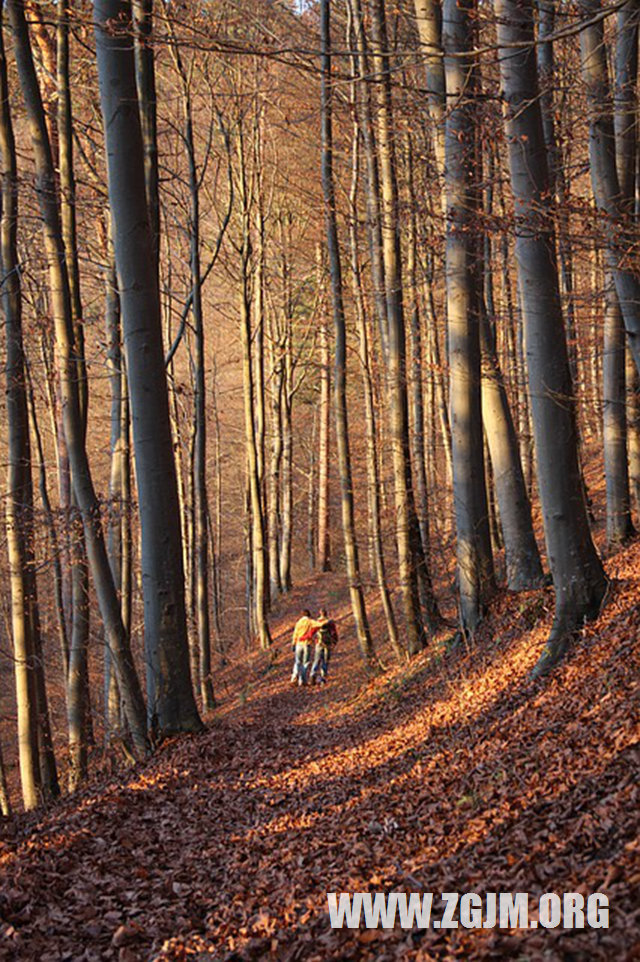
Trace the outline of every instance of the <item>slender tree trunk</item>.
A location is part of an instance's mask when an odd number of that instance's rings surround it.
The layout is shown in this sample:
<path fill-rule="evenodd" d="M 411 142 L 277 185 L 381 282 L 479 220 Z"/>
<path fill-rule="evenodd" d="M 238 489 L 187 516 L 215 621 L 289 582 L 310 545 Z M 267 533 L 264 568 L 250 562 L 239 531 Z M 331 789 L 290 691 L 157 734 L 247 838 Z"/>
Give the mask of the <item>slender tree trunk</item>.
<path fill-rule="evenodd" d="M 189 669 L 179 508 L 161 329 L 160 302 L 145 190 L 143 144 L 137 105 L 133 52 L 130 39 L 106 29 L 106 23 L 128 22 L 129 6 L 116 0 L 96 0 L 94 7 L 99 82 L 108 164 L 110 202 L 114 225 L 114 243 L 118 273 L 132 418 L 142 541 L 142 566 L 149 717 L 165 732 L 195 730 L 201 726 L 193 694 Z"/>
<path fill-rule="evenodd" d="M 604 459 L 606 488 L 606 519 L 607 541 L 611 544 L 623 543 L 633 532 L 631 513 L 627 451 L 627 437 L 625 379 L 625 332 L 616 292 L 611 277 L 607 274 L 607 283 L 605 293 L 605 314 L 603 364 L 604 371 L 603 390 Z"/>
<path fill-rule="evenodd" d="M 1 288 L 6 340 L 6 392 L 8 435 L 8 496 L 6 500 L 6 526 L 11 596 L 11 621 L 15 669 L 19 763 L 24 810 L 36 808 L 42 800 L 42 779 L 38 747 L 38 707 L 35 676 L 36 670 L 33 608 L 37 603 L 33 561 L 33 509 L 30 467 L 31 461 L 26 393 L 21 310 L 21 293 L 16 244 L 18 191 L 15 144 L 9 108 L 9 95 L 2 26 L 0 21 L 0 161 L 2 165 L 2 211 L 0 223 L 0 255 L 2 274 L 5 281 Z"/>
<path fill-rule="evenodd" d="M 326 320 L 323 314 L 319 327 L 320 371 L 319 428 L 318 461 L 318 537 L 317 566 L 322 572 L 331 571 L 330 550 L 330 512 L 329 467 L 331 462 L 330 449 L 330 352 L 329 335 Z"/>
<path fill-rule="evenodd" d="M 321 0 L 322 78 L 321 99 L 322 155 L 322 179 L 335 333 L 334 404 L 341 493 L 342 519 L 350 597 L 357 639 L 365 663 L 371 663 L 375 656 L 362 589 L 355 526 L 346 393 L 346 329 L 343 298 L 341 265 L 338 239 L 333 172 L 332 105 L 330 6 L 329 0 Z"/>
<path fill-rule="evenodd" d="M 65 682 L 68 674 L 69 656 L 69 646 L 66 617 L 64 611 L 62 565 L 60 559 L 61 551 L 48 490 L 46 466 L 41 436 L 38 423 L 34 396 L 29 369 L 27 368 L 29 419 L 31 427 L 31 434 L 35 442 L 37 458 L 38 484 L 40 497 L 49 539 L 49 548 L 52 560 L 54 587 L 54 599 L 63 673 Z"/>
<path fill-rule="evenodd" d="M 398 554 L 400 587 L 403 600 L 408 652 L 415 655 L 425 644 L 426 640 L 421 614 L 421 606 L 428 628 L 432 630 L 439 626 L 440 618 L 422 545 L 413 492 L 408 421 L 405 327 L 398 211 L 398 195 L 395 151 L 392 133 L 393 127 L 389 56 L 383 0 L 372 0 L 371 9 L 374 40 L 373 64 L 378 85 L 377 119 L 377 141 L 380 173 L 382 246 L 385 276 L 389 344 L 387 388 L 389 400 L 390 433 L 396 508 L 396 535 Z"/>
<path fill-rule="evenodd" d="M 270 454 L 268 499 L 268 545 L 270 585 L 271 597 L 275 597 L 282 593 L 279 558 L 280 554 L 281 510 L 281 473 L 283 442 L 282 427 L 282 399 L 284 372 L 283 359 L 280 344 L 280 338 L 275 319 L 272 316 L 268 341 L 269 374 L 271 399 L 270 407 L 271 411 L 271 449 Z"/>
<path fill-rule="evenodd" d="M 109 379 L 111 399 L 110 423 L 110 445 L 111 463 L 109 489 L 111 512 L 108 531 L 108 553 L 115 586 L 120 598 L 120 604 L 124 622 L 124 553 L 123 524 L 125 508 L 124 499 L 124 473 L 130 469 L 125 462 L 125 441 L 122 433 L 128 432 L 128 425 L 123 425 L 123 410 L 126 391 L 121 344 L 120 311 L 115 262 L 110 225 L 104 243 L 107 264 L 105 282 L 105 318 Z M 122 724 L 119 692 L 109 647 L 105 644 L 104 667 L 105 732 L 107 742 L 120 729 Z"/>
<path fill-rule="evenodd" d="M 251 582 L 254 588 L 253 607 L 254 626 L 262 649 L 268 650 L 272 643 L 268 621 L 268 570 L 263 507 L 254 406 L 255 402 L 255 388 L 252 355 L 250 274 L 250 200 L 247 187 L 242 132 L 240 132 L 240 148 L 239 152 L 242 242 L 241 257 L 240 325 L 243 356 L 243 371 L 245 431 L 248 477 L 248 510 L 251 526 L 251 551 L 252 563 Z"/>
<path fill-rule="evenodd" d="M 365 407 L 366 449 L 370 535 L 373 570 L 379 591 L 390 643 L 398 659 L 402 661 L 406 658 L 406 652 L 399 641 L 397 626 L 387 579 L 381 528 L 380 485 L 377 458 L 377 444 L 376 413 L 371 366 L 369 338 L 365 313 L 365 300 L 362 288 L 357 241 L 357 200 L 359 128 L 355 125 L 353 139 L 352 181 L 350 194 L 351 214 L 349 225 L 349 234 L 351 254 L 351 268 L 358 337 L 360 342 L 360 357 Z"/>
<path fill-rule="evenodd" d="M 207 452 L 205 328 L 203 315 L 200 252 L 200 180 L 197 167 L 190 84 L 171 26 L 173 44 L 172 52 L 181 81 L 185 119 L 183 138 L 187 155 L 191 209 L 189 219 L 192 315 L 194 322 L 196 348 L 195 365 L 195 435 L 194 468 L 194 588 L 199 660 L 197 677 L 199 681 L 203 711 L 212 711 L 215 704 L 211 672 L 211 640 L 209 598 L 209 557 L 208 500 L 206 474 Z"/>
<path fill-rule="evenodd" d="M 599 611 L 606 589 L 606 577 L 591 538 L 579 467 L 574 397 L 560 299 L 554 234 L 549 207 L 550 186 L 539 99 L 535 54 L 532 4 L 509 0 L 496 0 L 501 76 L 506 106 L 506 130 L 509 147 L 509 160 L 516 215 L 516 255 L 526 336 L 526 353 L 535 438 L 539 485 L 547 550 L 555 588 L 556 612 L 550 638 L 535 670 L 540 674 L 552 666 L 562 655 L 572 632 Z"/>
<path fill-rule="evenodd" d="M 69 19 L 72 4 L 64 2 L 58 6 L 57 35 L 58 152 L 60 180 L 61 225 L 70 294 L 74 340 L 74 350 L 80 410 L 83 426 L 83 444 L 86 437 L 88 406 L 88 384 L 86 372 L 80 279 L 77 246 L 75 187 L 73 159 L 73 126 L 70 81 L 69 50 Z M 68 715 L 70 763 L 69 770 L 69 788 L 73 792 L 86 776 L 90 720 L 90 707 L 88 685 L 88 649 L 90 624 L 89 593 L 89 579 L 84 532 L 73 496 L 71 511 L 72 548 L 71 553 L 72 628 L 68 680 L 67 711 Z"/>

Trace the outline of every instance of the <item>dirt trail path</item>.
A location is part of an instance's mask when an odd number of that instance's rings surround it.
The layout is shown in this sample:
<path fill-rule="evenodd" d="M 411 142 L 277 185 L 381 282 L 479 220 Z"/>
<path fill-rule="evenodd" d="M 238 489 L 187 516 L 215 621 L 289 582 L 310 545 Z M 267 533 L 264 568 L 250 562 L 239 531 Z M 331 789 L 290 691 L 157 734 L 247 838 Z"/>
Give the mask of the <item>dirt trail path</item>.
<path fill-rule="evenodd" d="M 326 689 L 290 687 L 289 629 L 304 599 L 325 600 L 326 592 L 301 591 L 282 615 L 273 667 L 262 654 L 227 669 L 220 708 L 205 734 L 165 743 L 153 760 L 114 783 L 97 784 L 56 807 L 38 823 L 21 822 L 17 836 L 0 844 L 0 959 L 28 962 L 173 959 L 386 960 L 518 958 L 564 960 L 640 959 L 639 906 L 637 677 L 640 665 L 639 550 L 635 545 L 611 563 L 618 581 L 599 626 L 585 631 L 567 665 L 549 682 L 532 684 L 527 677 L 543 642 L 550 618 L 543 594 L 501 600 L 472 652 L 433 658 L 427 654 L 374 680 L 366 679 L 345 619 L 343 637 Z M 606 891 L 612 903 L 611 928 L 583 932 L 427 930 L 331 930 L 327 914 L 326 891 L 395 891 L 448 891 Z"/>

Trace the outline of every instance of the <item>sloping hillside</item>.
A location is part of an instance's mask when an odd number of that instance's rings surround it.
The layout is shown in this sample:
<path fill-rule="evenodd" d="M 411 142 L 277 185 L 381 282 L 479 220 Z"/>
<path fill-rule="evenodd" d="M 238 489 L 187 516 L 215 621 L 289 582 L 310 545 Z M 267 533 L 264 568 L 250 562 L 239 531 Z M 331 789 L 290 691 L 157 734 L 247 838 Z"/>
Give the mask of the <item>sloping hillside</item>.
<path fill-rule="evenodd" d="M 232 960 L 429 959 L 632 960 L 640 958 L 639 755 L 640 545 L 636 542 L 610 560 L 611 592 L 599 622 L 584 630 L 565 665 L 549 679 L 532 683 L 527 677 L 540 652 L 550 621 L 551 594 L 499 597 L 472 650 L 447 651 L 444 640 L 406 667 L 393 667 L 372 680 L 365 676 L 344 616 L 342 640 L 326 688 L 295 689 L 289 685 L 289 629 L 298 609 L 283 611 L 274 664 L 257 654 L 228 668 L 217 686 L 221 704 L 204 735 L 167 742 L 148 764 L 130 770 L 118 781 L 103 778 L 38 821 L 26 817 L 5 829 L 0 850 L 0 958 L 37 962 L 213 958 Z M 331 930 L 326 892 L 421 892 L 446 892 L 528 892 L 532 900 L 546 892 L 605 892 L 611 907 L 609 928 L 574 930 L 532 928 L 528 931 L 447 929 Z M 338 593 L 330 576 L 298 590 L 290 604 L 326 600 L 331 590 L 338 615 Z"/>

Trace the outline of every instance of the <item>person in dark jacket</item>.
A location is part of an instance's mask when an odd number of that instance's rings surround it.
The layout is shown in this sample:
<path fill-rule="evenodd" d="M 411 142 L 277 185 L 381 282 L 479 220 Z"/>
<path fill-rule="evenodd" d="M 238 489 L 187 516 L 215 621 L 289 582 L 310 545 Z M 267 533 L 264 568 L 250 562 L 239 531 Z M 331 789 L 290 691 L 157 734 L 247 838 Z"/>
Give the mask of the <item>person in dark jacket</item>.
<path fill-rule="evenodd" d="M 326 684 L 328 665 L 332 652 L 338 641 L 338 632 L 334 621 L 328 617 L 326 609 L 321 609 L 318 621 L 319 625 L 315 631 L 315 647 L 314 658 L 311 670 L 311 683 L 313 684 L 317 681 L 322 684 Z"/>

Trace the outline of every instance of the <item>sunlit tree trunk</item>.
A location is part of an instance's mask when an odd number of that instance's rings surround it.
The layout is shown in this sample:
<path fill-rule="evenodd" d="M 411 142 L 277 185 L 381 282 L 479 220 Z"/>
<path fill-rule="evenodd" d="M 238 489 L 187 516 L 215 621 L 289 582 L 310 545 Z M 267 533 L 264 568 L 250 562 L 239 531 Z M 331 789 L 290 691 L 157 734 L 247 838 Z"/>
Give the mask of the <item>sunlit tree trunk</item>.
<path fill-rule="evenodd" d="M 474 219 L 478 213 L 478 189 L 476 183 L 476 144 L 474 96 L 477 90 L 473 60 L 467 55 L 472 46 L 472 22 L 475 6 L 473 0 L 445 0 L 443 11 L 443 41 L 446 87 L 449 104 L 445 142 L 445 180 L 447 199 L 446 276 L 454 496 L 457 537 L 457 570 L 461 626 L 464 631 L 473 632 L 482 616 L 484 603 L 494 581 L 490 542 L 482 440 L 480 366 L 480 293 L 478 287 L 477 247 Z"/>
<path fill-rule="evenodd" d="M 0 21 L 0 161 L 2 165 L 2 213 L 0 223 L 0 258 L 4 283 L 1 289 L 6 341 L 6 392 L 8 435 L 8 495 L 6 501 L 6 527 L 11 599 L 11 626 L 13 643 L 18 731 L 18 750 L 23 803 L 25 810 L 34 809 L 42 800 L 43 789 L 38 746 L 38 704 L 36 686 L 36 659 L 34 607 L 37 603 L 33 561 L 33 509 L 30 450 L 22 328 L 20 279 L 17 256 L 17 211 L 18 189 L 15 144 L 9 108 L 9 95 L 2 26 Z"/>

